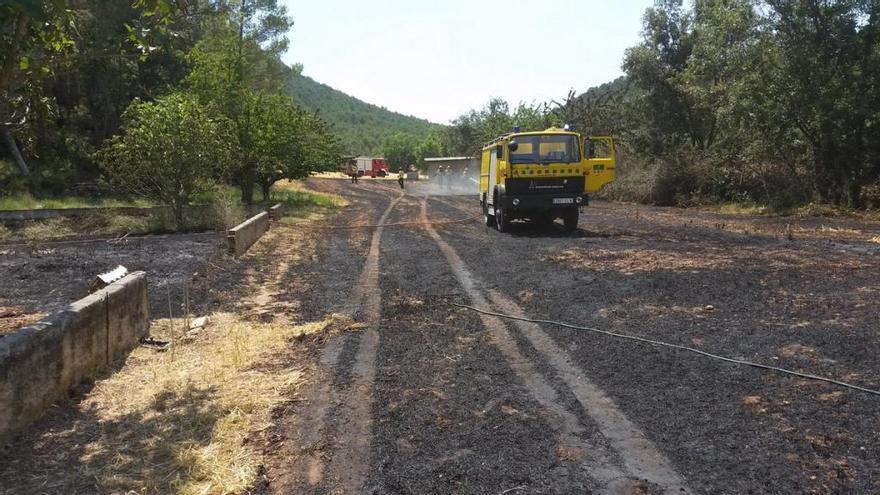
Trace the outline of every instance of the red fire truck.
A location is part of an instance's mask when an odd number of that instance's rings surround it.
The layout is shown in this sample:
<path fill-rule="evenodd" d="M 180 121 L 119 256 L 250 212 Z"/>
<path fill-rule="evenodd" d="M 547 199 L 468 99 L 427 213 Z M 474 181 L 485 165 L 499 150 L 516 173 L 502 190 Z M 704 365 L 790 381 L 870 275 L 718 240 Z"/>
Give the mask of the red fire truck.
<path fill-rule="evenodd" d="M 356 157 L 358 176 L 380 177 L 385 177 L 389 172 L 388 166 L 384 158 Z"/>

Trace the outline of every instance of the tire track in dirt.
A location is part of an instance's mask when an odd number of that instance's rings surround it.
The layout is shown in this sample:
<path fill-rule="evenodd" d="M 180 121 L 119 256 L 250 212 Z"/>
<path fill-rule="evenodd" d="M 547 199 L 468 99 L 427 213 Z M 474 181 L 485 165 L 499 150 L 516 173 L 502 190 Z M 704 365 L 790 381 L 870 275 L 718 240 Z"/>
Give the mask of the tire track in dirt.
<path fill-rule="evenodd" d="M 627 477 L 648 481 L 668 493 L 687 493 L 684 482 L 664 456 L 633 423 L 629 421 L 606 394 L 588 379 L 584 373 L 573 364 L 567 354 L 537 325 L 519 321 L 517 327 L 537 351 L 544 357 L 575 395 L 583 410 L 598 426 L 603 435 L 623 460 L 625 471 L 621 470 L 608 461 L 614 454 L 604 454 L 594 445 L 592 455 L 600 454 L 585 466 L 597 480 L 603 482 L 610 492 L 625 492 L 631 486 Z M 556 391 L 539 374 L 532 363 L 520 353 L 505 324 L 495 317 L 481 315 L 484 326 L 492 332 L 496 345 L 509 362 L 512 368 L 535 398 L 552 412 L 565 419 L 559 433 L 562 441 L 570 440 L 581 428 L 573 414 L 558 403 Z M 489 299 L 501 313 L 523 314 L 517 304 L 494 290 L 488 291 L 489 301 L 477 287 L 477 280 L 454 249 L 442 239 L 435 229 L 427 221 L 427 195 L 421 204 L 421 217 L 426 231 L 444 254 L 455 276 L 473 304 L 478 307 L 490 308 Z"/>
<path fill-rule="evenodd" d="M 390 203 L 380 218 L 372 237 L 370 248 L 354 299 L 361 304 L 360 313 L 368 327 L 361 334 L 353 370 L 353 379 L 347 402 L 351 405 L 350 418 L 342 423 L 337 436 L 342 438 L 340 448 L 332 458 L 328 470 L 335 479 L 340 479 L 343 493 L 355 493 L 362 488 L 370 467 L 370 432 L 372 423 L 373 387 L 376 371 L 376 359 L 380 336 L 377 327 L 381 319 L 381 296 L 379 290 L 379 255 L 381 238 L 385 223 L 392 210 L 405 196 L 401 194 Z"/>
<path fill-rule="evenodd" d="M 372 387 L 375 377 L 375 362 L 379 339 L 377 325 L 381 317 L 380 297 L 378 285 L 378 258 L 383 226 L 391 212 L 404 195 L 393 199 L 381 215 L 373 232 L 368 253 L 356 285 L 351 296 L 343 307 L 343 313 L 353 319 L 359 315 L 368 326 L 358 334 L 358 348 L 352 370 L 354 379 L 348 390 L 338 390 L 333 387 L 333 377 L 337 374 L 343 349 L 353 334 L 334 338 L 325 345 L 321 352 L 309 405 L 303 415 L 297 438 L 306 451 L 299 459 L 295 460 L 291 469 L 294 478 L 305 481 L 308 486 L 298 486 L 299 490 L 311 492 L 318 490 L 334 493 L 354 493 L 361 489 L 370 465 L 370 431 L 371 427 Z M 331 430 L 327 415 L 329 410 L 335 410 L 340 418 L 336 418 L 335 450 L 331 444 Z"/>
<path fill-rule="evenodd" d="M 371 206 L 377 197 L 392 199 L 377 221 L 378 226 L 371 235 L 370 244 L 359 275 L 349 296 L 337 309 L 353 321 L 360 317 L 369 326 L 359 332 L 350 332 L 330 338 L 320 351 L 310 390 L 304 394 L 309 399 L 303 411 L 297 415 L 288 438 L 297 445 L 291 452 L 293 459 L 289 466 L 273 484 L 292 493 L 356 493 L 369 468 L 372 383 L 375 376 L 375 357 L 379 339 L 377 328 L 380 296 L 378 290 L 378 251 L 384 223 L 401 198 L 392 198 L 381 192 L 358 188 L 350 193 Z M 352 367 L 352 384 L 348 387 L 334 386 L 334 379 L 340 375 L 341 359 L 349 342 L 359 346 Z"/>

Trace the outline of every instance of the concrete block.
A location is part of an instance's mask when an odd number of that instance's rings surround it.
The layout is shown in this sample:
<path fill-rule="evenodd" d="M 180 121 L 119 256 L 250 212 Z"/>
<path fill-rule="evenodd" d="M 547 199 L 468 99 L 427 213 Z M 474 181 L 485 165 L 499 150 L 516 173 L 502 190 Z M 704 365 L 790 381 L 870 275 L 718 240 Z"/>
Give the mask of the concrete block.
<path fill-rule="evenodd" d="M 110 363 L 123 357 L 138 344 L 138 338 L 147 334 L 149 325 L 146 281 L 144 272 L 135 272 L 103 289 L 73 303 L 67 308 L 13 334 L 0 338 L 0 445 L 5 444 L 16 433 L 38 418 L 56 401 L 63 398 L 81 383 L 94 377 Z"/>
<path fill-rule="evenodd" d="M 284 213 L 283 204 L 279 203 L 269 208 L 268 212 L 269 214 L 270 220 L 275 221 L 280 221 Z"/>
<path fill-rule="evenodd" d="M 127 276 L 115 283 L 108 286 L 106 291 L 108 299 L 107 310 L 108 339 L 107 348 L 107 363 L 113 362 L 127 355 L 129 351 L 137 345 L 140 339 L 147 336 L 149 331 L 149 304 L 147 296 L 146 277 L 142 271 Z"/>
<path fill-rule="evenodd" d="M 268 213 L 264 212 L 250 218 L 241 224 L 227 231 L 228 248 L 229 254 L 237 257 L 245 253 L 249 247 L 253 245 L 263 234 L 269 230 L 269 217 Z"/>

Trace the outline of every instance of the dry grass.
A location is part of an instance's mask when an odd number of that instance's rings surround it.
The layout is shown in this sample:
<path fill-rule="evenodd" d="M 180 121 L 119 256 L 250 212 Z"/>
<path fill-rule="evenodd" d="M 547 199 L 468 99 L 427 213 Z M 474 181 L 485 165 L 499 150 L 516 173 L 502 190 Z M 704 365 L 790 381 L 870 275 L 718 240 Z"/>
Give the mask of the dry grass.
<path fill-rule="evenodd" d="M 688 272 L 714 270 L 730 266 L 735 262 L 735 258 L 725 251 L 718 249 L 705 249 L 697 255 L 675 251 L 655 249 L 641 247 L 637 249 L 627 249 L 611 250 L 599 248 L 584 249 L 572 248 L 544 255 L 541 260 L 557 262 L 572 267 L 599 272 L 616 271 L 626 275 L 659 271 L 671 271 Z"/>
<path fill-rule="evenodd" d="M 276 184 L 272 194 L 272 202 L 285 204 L 283 223 L 292 224 L 313 223 L 348 205 L 347 199 L 335 194 L 324 192 L 319 193 L 309 189 L 301 182 L 295 181 L 284 181 Z"/>
<path fill-rule="evenodd" d="M 28 325 L 35 323 L 47 315 L 43 313 L 29 313 L 21 307 L 17 306 L 8 307 L 0 305 L 0 336 L 11 334 L 15 332 L 19 329 Z"/>
<path fill-rule="evenodd" d="M 71 228 L 67 219 L 63 218 L 54 218 L 45 220 L 29 223 L 18 231 L 18 236 L 30 244 L 34 244 L 51 239 L 73 235 L 74 231 Z"/>
<path fill-rule="evenodd" d="M 52 208 L 52 209 L 75 208 L 98 207 L 126 207 L 130 206 L 141 207 L 147 207 L 152 206 L 152 203 L 143 199 L 137 199 L 127 200 L 111 198 L 96 198 L 73 196 L 66 196 L 51 198 L 35 198 L 27 193 L 13 195 L 5 195 L 0 198 L 0 210 L 16 210 Z"/>
<path fill-rule="evenodd" d="M 281 358 L 291 338 L 323 331 L 332 320 L 297 326 L 245 323 L 228 316 L 215 316 L 214 321 L 196 343 L 176 347 L 160 355 L 144 350 L 138 351 L 138 365 L 127 368 L 99 384 L 88 399 L 106 422 L 134 416 L 143 418 L 148 426 L 130 432 L 135 438 L 104 437 L 91 446 L 94 452 L 116 451 L 116 460 L 95 473 L 102 489 L 116 491 L 172 491 L 183 494 L 215 494 L 242 493 L 255 484 L 258 474 L 259 455 L 246 443 L 249 435 L 270 425 L 270 412 L 276 406 L 284 402 L 301 379 L 301 372 Z M 145 467 L 141 461 L 146 457 L 161 457 L 165 462 Z M 148 452 L 141 451 L 134 446 L 147 446 Z M 126 450 L 130 456 L 121 455 Z"/>
<path fill-rule="evenodd" d="M 76 426 L 71 429 L 48 429 L 33 440 L 31 450 L 21 457 L 29 474 L 9 484 L 24 493 L 37 487 L 53 493 L 169 493 L 211 495 L 245 493 L 258 482 L 261 460 L 253 435 L 270 427 L 272 409 L 288 401 L 303 377 L 291 355 L 290 340 L 323 332 L 335 319 L 295 326 L 244 322 L 229 314 L 214 315 L 209 324 L 195 339 L 162 352 L 141 348 L 135 350 L 121 370 L 98 382 L 76 407 Z M 164 340 L 181 333 L 182 321 L 176 321 L 177 331 L 170 331 L 168 320 L 155 321 L 152 334 Z M 16 466 L 10 466 L 0 474 L 4 480 L 16 479 Z"/>
<path fill-rule="evenodd" d="M 300 181 L 280 181 L 274 187 L 274 191 L 282 194 L 282 200 L 287 198 L 283 197 L 285 192 L 290 192 L 303 196 L 303 201 L 318 206 L 330 208 L 346 206 L 349 202 L 342 196 L 326 192 L 317 192 L 306 187 L 304 183 Z"/>
<path fill-rule="evenodd" d="M 715 212 L 723 214 L 738 215 L 748 215 L 752 216 L 772 214 L 773 212 L 769 207 L 765 206 L 749 204 L 731 203 L 726 203 L 713 207 L 701 208 L 707 211 Z"/>

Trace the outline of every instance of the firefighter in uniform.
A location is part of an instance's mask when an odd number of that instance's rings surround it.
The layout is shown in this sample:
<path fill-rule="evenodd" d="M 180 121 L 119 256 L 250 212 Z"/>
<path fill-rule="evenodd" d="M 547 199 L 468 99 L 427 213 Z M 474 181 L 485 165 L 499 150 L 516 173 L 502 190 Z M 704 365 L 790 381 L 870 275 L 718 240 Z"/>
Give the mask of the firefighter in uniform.
<path fill-rule="evenodd" d="M 401 189 L 404 189 L 404 170 L 402 167 L 399 169 L 398 176 L 398 182 Z"/>

